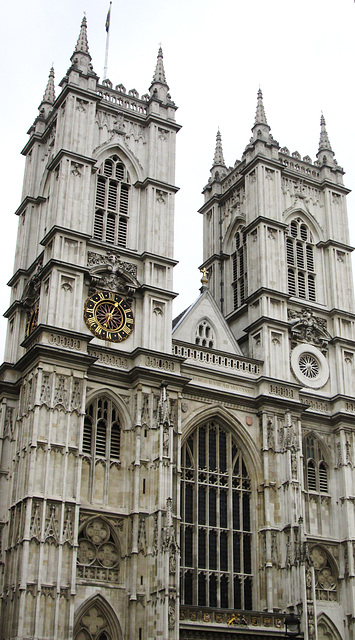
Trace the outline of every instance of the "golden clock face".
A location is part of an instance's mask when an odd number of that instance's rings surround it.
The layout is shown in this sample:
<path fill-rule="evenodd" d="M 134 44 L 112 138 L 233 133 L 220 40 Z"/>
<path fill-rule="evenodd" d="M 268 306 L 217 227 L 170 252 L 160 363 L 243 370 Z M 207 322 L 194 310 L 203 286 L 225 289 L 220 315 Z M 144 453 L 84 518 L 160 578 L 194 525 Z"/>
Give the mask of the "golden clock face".
<path fill-rule="evenodd" d="M 108 291 L 101 291 L 95 293 L 86 300 L 84 310 L 84 319 L 91 332 L 98 338 L 115 342 L 119 342 L 124 340 L 132 333 L 134 326 L 134 318 L 133 313 L 127 302 L 121 296 L 116 293 Z"/>
<path fill-rule="evenodd" d="M 32 332 L 34 330 L 38 323 L 38 316 L 39 308 L 38 304 L 39 303 L 35 304 L 31 310 L 28 315 L 25 334 L 27 338 Z"/>

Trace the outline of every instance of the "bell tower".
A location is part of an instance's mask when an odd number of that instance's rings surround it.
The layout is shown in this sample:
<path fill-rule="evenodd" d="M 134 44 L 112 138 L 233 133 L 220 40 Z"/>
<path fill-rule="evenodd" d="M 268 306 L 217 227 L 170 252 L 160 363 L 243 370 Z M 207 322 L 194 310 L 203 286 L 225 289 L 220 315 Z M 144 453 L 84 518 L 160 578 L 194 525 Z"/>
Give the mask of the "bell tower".
<path fill-rule="evenodd" d="M 54 70 L 50 70 L 47 86 L 25 148 L 26 163 L 22 200 L 18 208 L 19 226 L 10 306 L 6 313 L 9 323 L 4 364 L 1 369 L 2 486 L 1 529 L 4 566 L 1 615 L 2 637 L 91 637 L 144 638 L 177 638 L 178 534 L 176 530 L 177 498 L 177 469 L 171 458 L 179 446 L 178 377 L 179 359 L 171 357 L 172 286 L 175 177 L 175 137 L 180 127 L 175 120 L 176 108 L 167 85 L 161 48 L 149 91 L 143 95 L 106 79 L 101 83 L 92 66 L 84 17 L 69 68 L 60 83 L 60 94 L 55 97 Z"/>

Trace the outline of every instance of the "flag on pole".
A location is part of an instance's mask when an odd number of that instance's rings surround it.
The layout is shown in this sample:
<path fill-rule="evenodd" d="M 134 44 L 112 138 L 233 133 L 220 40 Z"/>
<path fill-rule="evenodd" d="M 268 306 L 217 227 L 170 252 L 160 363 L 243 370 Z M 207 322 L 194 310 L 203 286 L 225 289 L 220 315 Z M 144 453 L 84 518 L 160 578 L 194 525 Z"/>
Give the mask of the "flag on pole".
<path fill-rule="evenodd" d="M 109 32 L 110 22 L 110 14 L 111 8 L 111 4 L 110 2 L 110 6 L 108 11 L 105 26 L 107 34 Z"/>

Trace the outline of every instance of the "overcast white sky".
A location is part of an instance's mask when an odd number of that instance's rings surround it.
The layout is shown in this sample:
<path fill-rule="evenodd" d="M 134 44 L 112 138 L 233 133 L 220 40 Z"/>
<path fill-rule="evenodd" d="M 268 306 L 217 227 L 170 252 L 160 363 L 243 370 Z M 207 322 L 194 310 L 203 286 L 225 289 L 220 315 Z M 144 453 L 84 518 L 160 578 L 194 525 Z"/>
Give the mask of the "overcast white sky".
<path fill-rule="evenodd" d="M 320 115 L 323 110 L 330 140 L 338 162 L 346 170 L 345 185 L 355 190 L 354 75 L 354 36 L 355 4 L 353 0 L 209 0 L 137 0 L 133 2 L 113 0 L 110 35 L 109 76 L 114 85 L 121 83 L 143 94 L 149 87 L 155 66 L 158 47 L 162 43 L 166 75 L 172 97 L 178 106 L 177 121 L 184 126 L 178 135 L 176 184 L 181 188 L 176 199 L 176 230 L 175 257 L 181 262 L 175 271 L 175 291 L 181 293 L 176 302 L 175 315 L 197 298 L 201 277 L 197 269 L 202 261 L 202 220 L 197 210 L 202 204 L 201 190 L 207 181 L 213 157 L 217 127 L 221 129 L 226 165 L 231 165 L 240 158 L 249 139 L 255 113 L 257 91 L 260 85 L 263 91 L 266 114 L 274 137 L 281 145 L 314 159 L 318 148 Z M 36 117 L 52 62 L 55 68 L 56 85 L 65 73 L 78 36 L 84 10 L 87 14 L 89 45 L 95 71 L 102 79 L 105 47 L 105 22 L 109 0 L 18 0 L 14 2 L 3 2 L 0 15 L 0 69 L 3 83 L 1 113 L 2 232 L 0 239 L 1 284 L 0 288 L 1 314 L 8 307 L 10 290 L 5 285 L 12 273 L 18 219 L 13 214 L 20 203 L 24 160 L 20 153 L 27 140 L 26 132 Z M 352 244 L 355 244 L 355 197 L 350 195 L 348 205 Z M 2 352 L 7 321 L 0 319 L 0 356 Z"/>

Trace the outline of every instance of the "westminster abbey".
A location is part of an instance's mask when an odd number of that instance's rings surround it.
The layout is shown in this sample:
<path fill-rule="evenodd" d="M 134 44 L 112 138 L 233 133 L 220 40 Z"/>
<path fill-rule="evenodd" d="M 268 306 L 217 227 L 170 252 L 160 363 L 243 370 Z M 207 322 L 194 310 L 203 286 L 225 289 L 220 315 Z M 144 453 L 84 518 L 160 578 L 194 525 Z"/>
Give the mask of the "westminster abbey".
<path fill-rule="evenodd" d="M 175 173 L 176 106 L 170 95 L 160 48 L 150 88 L 143 95 L 97 77 L 90 57 L 85 17 L 57 97 L 53 69 L 23 152 L 26 158 L 22 200 L 16 212 L 19 220 L 14 273 L 12 277 L 5 359 L 0 370 L 1 409 L 0 428 L 1 640 L 279 640 L 290 637 L 311 640 L 355 639 L 355 367 L 355 312 L 343 169 L 337 164 L 322 115 L 316 160 L 280 146 L 272 135 L 259 89 L 252 133 L 239 162 L 227 168 L 218 131 L 210 175 L 203 190 L 203 259 L 200 295 L 173 321 L 173 249 Z"/>

